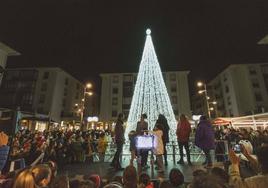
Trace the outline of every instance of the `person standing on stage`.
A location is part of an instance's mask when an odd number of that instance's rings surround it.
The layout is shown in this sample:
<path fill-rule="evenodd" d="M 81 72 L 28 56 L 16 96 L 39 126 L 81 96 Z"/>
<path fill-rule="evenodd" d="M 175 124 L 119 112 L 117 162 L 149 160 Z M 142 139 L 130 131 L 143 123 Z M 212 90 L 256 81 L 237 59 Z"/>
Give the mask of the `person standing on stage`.
<path fill-rule="evenodd" d="M 202 164 L 204 165 L 208 168 L 212 167 L 212 158 L 210 152 L 211 150 L 215 149 L 215 134 L 212 126 L 206 116 L 202 115 L 200 118 L 200 121 L 197 127 L 196 133 L 195 136 L 195 145 L 202 149 L 205 154 L 206 159 L 204 163 Z"/>
<path fill-rule="evenodd" d="M 188 120 L 184 114 L 181 114 L 179 124 L 178 122 L 176 133 L 179 147 L 180 153 L 180 160 L 176 163 L 179 164 L 184 164 L 183 155 L 183 147 L 184 147 L 186 151 L 187 159 L 189 165 L 192 165 L 190 158 L 189 143 L 189 139 L 191 131 L 191 126 Z"/>
<path fill-rule="evenodd" d="M 166 145 L 169 141 L 169 131 L 170 129 L 166 118 L 163 114 L 159 114 L 157 121 L 157 123 L 161 124 L 161 127 L 160 127 L 163 133 L 162 139 L 163 141 L 164 152 L 163 156 L 164 154 L 165 166 L 169 165 L 168 164 L 167 159 L 167 154 Z"/>
<path fill-rule="evenodd" d="M 147 119 L 147 115 L 146 114 L 142 114 L 141 117 L 140 121 L 137 123 L 136 132 L 137 135 L 143 135 L 147 133 L 148 131 L 148 123 L 144 120 Z M 148 155 L 148 150 L 142 150 L 140 151 L 141 159 L 141 167 L 144 169 L 148 167 L 147 165 Z"/>
<path fill-rule="evenodd" d="M 164 136 L 162 129 L 163 131 L 163 125 L 157 122 L 156 123 L 156 124 L 153 131 L 154 139 L 154 149 L 153 151 L 156 156 L 156 160 L 158 173 L 164 173 L 163 162 L 164 147 L 163 140 L 163 134 Z"/>
<path fill-rule="evenodd" d="M 122 113 L 121 112 L 118 116 L 118 118 L 115 127 L 115 141 L 117 149 L 111 164 L 115 169 L 119 170 L 123 170 L 120 163 L 120 156 L 122 152 L 123 148 L 124 140 L 125 142 L 124 134 L 123 119 L 124 117 Z"/>

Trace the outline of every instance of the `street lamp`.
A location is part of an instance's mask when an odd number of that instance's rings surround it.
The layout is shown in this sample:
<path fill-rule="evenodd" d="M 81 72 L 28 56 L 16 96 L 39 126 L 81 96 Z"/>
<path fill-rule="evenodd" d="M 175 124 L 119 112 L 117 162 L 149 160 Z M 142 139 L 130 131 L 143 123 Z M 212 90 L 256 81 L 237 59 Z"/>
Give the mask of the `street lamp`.
<path fill-rule="evenodd" d="M 80 116 L 81 128 L 83 124 L 84 113 L 85 107 L 85 103 L 86 95 L 89 94 L 87 95 L 92 96 L 93 94 L 93 92 L 92 91 L 88 91 L 88 89 L 92 89 L 93 85 L 90 83 L 86 83 L 86 85 L 84 87 L 83 97 L 81 103 L 81 108 L 82 108 L 80 112 Z"/>
<path fill-rule="evenodd" d="M 209 120 L 211 117 L 211 115 L 209 105 L 209 101 L 208 103 L 209 98 L 207 94 L 207 91 L 206 84 L 204 84 L 204 83 L 199 81 L 198 83 L 197 81 L 197 86 L 200 87 L 202 87 L 203 85 L 204 89 L 203 90 L 199 90 L 198 93 L 200 94 L 204 93 L 205 94 L 205 98 L 207 109 Z"/>
<path fill-rule="evenodd" d="M 86 88 L 90 88 L 88 89 L 92 88 L 92 84 L 91 83 L 87 83 L 86 86 Z"/>
<path fill-rule="evenodd" d="M 215 101 L 213 101 L 211 102 L 208 103 L 214 105 L 213 111 L 214 110 L 215 110 L 215 114 L 216 118 L 218 115 L 217 106 L 217 102 Z"/>
<path fill-rule="evenodd" d="M 199 81 L 198 83 L 197 81 L 197 86 L 200 87 L 204 86 L 203 85 L 203 83 Z"/>

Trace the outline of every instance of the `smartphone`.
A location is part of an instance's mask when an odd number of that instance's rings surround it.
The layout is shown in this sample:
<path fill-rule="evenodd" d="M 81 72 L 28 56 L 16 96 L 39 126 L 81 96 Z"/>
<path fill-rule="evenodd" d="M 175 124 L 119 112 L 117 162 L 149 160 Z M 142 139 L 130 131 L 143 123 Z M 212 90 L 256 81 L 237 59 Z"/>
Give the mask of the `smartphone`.
<path fill-rule="evenodd" d="M 239 144 L 235 144 L 233 148 L 234 152 L 239 153 L 241 153 L 241 145 Z"/>

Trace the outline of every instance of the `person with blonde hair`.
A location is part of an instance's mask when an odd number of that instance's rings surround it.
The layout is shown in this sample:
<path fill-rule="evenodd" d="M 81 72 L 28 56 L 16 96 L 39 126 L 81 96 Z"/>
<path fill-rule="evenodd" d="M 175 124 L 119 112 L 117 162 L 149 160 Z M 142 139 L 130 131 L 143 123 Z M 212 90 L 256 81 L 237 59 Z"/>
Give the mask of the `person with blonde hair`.
<path fill-rule="evenodd" d="M 101 132 L 99 137 L 98 144 L 98 148 L 99 160 L 100 162 L 104 162 L 106 149 L 107 149 L 108 143 L 107 139 L 104 132 Z"/>
<path fill-rule="evenodd" d="M 36 188 L 35 183 L 34 176 L 33 178 L 32 171 L 29 169 L 27 169 L 25 170 L 18 174 L 18 175 L 15 179 L 13 186 L 13 188 Z"/>

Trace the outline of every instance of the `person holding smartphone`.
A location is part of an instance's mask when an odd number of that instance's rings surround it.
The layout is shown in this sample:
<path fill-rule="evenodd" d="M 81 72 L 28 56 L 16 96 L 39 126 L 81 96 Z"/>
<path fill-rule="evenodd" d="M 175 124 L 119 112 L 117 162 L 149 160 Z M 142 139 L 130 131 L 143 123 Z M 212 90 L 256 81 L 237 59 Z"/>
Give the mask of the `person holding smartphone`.
<path fill-rule="evenodd" d="M 239 165 L 240 163 L 240 159 L 233 150 L 234 149 L 229 149 L 229 157 L 231 164 L 229 168 L 229 176 L 230 176 L 229 180 L 229 184 L 234 187 L 241 188 L 247 187 L 254 188 L 266 188 L 268 184 L 268 160 L 267 162 L 268 154 L 268 146 L 266 145 L 267 146 L 264 145 L 257 149 L 257 160 L 253 159 L 245 148 L 245 147 L 241 145 L 242 153 L 247 157 L 249 161 L 254 163 L 253 165 L 259 166 L 260 172 L 260 173 L 254 176 L 243 179 L 241 178 L 240 173 Z"/>

